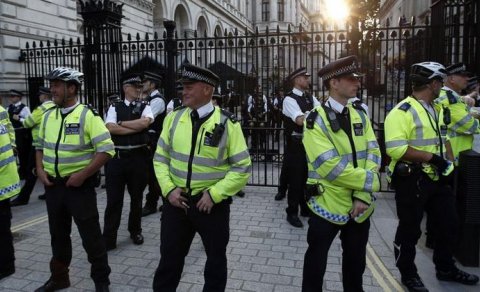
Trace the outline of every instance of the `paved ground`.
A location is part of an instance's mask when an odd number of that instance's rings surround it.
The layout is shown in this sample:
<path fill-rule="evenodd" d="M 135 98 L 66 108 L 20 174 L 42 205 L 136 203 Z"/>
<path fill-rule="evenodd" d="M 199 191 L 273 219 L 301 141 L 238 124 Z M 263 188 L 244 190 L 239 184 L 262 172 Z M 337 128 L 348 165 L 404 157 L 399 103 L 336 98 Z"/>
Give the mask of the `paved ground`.
<path fill-rule="evenodd" d="M 299 229 L 291 227 L 285 220 L 285 201 L 277 202 L 273 200 L 275 188 L 246 187 L 246 198 L 235 198 L 231 208 L 231 234 L 228 250 L 229 269 L 227 291 L 300 291 L 304 252 L 306 248 L 306 227 Z M 36 192 L 29 205 L 13 208 L 13 229 L 15 237 L 16 261 L 17 272 L 0 282 L 0 291 L 32 291 L 49 278 L 48 263 L 51 256 L 50 239 L 44 202 L 36 199 L 41 190 L 37 185 Z M 142 224 L 146 243 L 140 246 L 133 245 L 126 230 L 127 212 L 124 211 L 116 250 L 109 252 L 109 262 L 112 268 L 111 281 L 111 291 L 150 291 L 154 272 L 159 260 L 160 213 L 145 217 Z M 399 275 L 394 265 L 392 244 L 396 223 L 392 194 L 379 194 L 377 202 L 378 206 L 373 218 L 367 255 L 367 269 L 364 276 L 365 291 L 403 291 L 402 286 L 398 283 Z M 197 235 L 187 258 L 183 276 L 178 291 L 202 291 L 203 269 L 206 258 L 200 241 Z M 76 228 L 73 228 L 72 240 L 74 245 L 73 258 L 70 271 L 72 287 L 65 291 L 93 291 L 93 283 L 89 277 L 90 266 L 86 259 Z M 430 257 L 432 253 L 420 243 L 418 250 L 417 261 L 421 275 L 431 291 L 478 291 L 478 287 L 468 287 L 436 281 Z M 339 240 L 336 239 L 330 251 L 324 286 L 326 291 L 342 291 L 341 276 L 341 251 Z M 103 213 L 106 202 L 105 190 L 98 189 L 98 203 L 103 225 Z M 467 270 L 480 274 L 480 268 L 467 268 Z M 124 205 L 128 206 L 128 195 Z"/>

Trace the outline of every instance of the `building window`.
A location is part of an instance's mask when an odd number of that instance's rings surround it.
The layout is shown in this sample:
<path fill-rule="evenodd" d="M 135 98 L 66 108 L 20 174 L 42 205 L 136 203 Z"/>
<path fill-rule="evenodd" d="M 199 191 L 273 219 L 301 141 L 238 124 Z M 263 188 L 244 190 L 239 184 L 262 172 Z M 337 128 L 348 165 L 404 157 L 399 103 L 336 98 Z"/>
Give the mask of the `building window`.
<path fill-rule="evenodd" d="M 262 21 L 269 21 L 270 19 L 270 0 L 262 0 Z"/>
<path fill-rule="evenodd" d="M 285 11 L 284 9 L 285 5 L 285 0 L 278 0 L 278 21 L 284 21 Z"/>

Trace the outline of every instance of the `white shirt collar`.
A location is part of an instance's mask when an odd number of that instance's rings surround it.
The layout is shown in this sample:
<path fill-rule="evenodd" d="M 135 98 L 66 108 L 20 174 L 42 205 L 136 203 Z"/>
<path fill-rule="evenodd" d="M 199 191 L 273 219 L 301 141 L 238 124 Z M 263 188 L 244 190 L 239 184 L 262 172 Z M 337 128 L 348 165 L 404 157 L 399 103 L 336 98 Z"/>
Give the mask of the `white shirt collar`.
<path fill-rule="evenodd" d="M 454 95 L 458 96 L 458 93 L 454 90 L 445 85 L 441 88 L 446 91 L 451 91 Z"/>
<path fill-rule="evenodd" d="M 64 114 L 66 114 L 73 110 L 78 104 L 79 106 L 79 104 L 78 100 L 75 104 L 75 105 L 72 106 L 67 108 L 61 108 L 61 112 Z"/>
<path fill-rule="evenodd" d="M 357 97 L 353 97 L 348 99 L 348 103 L 352 103 L 358 100 L 361 100 Z"/>
<path fill-rule="evenodd" d="M 211 101 L 210 102 L 204 105 L 197 109 L 197 112 L 199 116 L 199 118 L 202 118 L 206 116 L 214 110 L 214 107 Z"/>
<path fill-rule="evenodd" d="M 293 88 L 292 93 L 297 94 L 295 95 L 302 96 L 304 93 L 304 91 L 301 91 L 301 90 L 297 88 Z"/>
<path fill-rule="evenodd" d="M 342 113 L 344 108 L 346 107 L 342 105 L 342 104 L 337 101 L 330 96 L 327 100 L 325 104 L 336 112 L 338 113 Z"/>
<path fill-rule="evenodd" d="M 22 104 L 21 100 L 17 102 L 13 105 L 16 107 L 20 106 Z"/>
<path fill-rule="evenodd" d="M 150 96 L 160 95 L 160 91 L 159 93 L 158 89 L 156 89 L 150 93 Z"/>

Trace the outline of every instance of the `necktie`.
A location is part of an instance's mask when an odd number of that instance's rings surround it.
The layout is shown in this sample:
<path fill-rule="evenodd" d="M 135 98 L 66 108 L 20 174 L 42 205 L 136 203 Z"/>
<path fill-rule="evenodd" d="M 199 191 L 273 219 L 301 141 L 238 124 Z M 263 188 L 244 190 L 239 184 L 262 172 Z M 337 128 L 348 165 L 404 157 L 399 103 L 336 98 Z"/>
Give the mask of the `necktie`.
<path fill-rule="evenodd" d="M 192 121 L 194 121 L 194 122 L 198 120 L 199 119 L 199 115 L 197 111 L 196 110 L 192 110 L 192 112 L 190 113 Z"/>

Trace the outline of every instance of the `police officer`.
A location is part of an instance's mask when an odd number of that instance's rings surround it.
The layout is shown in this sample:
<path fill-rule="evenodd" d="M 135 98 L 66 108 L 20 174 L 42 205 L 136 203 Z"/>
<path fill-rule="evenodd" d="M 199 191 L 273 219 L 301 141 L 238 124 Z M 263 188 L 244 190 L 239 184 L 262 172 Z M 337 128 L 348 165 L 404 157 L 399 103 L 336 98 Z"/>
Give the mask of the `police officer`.
<path fill-rule="evenodd" d="M 448 134 L 456 165 L 458 165 L 459 153 L 462 151 L 472 149 L 473 143 L 473 135 L 480 133 L 479 121 L 472 116 L 469 112 L 469 108 L 460 94 L 467 86 L 470 74 L 463 63 L 457 63 L 446 68 L 447 72 L 447 76 L 439 97 L 435 99 L 435 103 L 449 109 L 450 115 L 450 123 L 448 123 Z"/>
<path fill-rule="evenodd" d="M 435 62 L 425 62 L 412 65 L 410 76 L 413 94 L 401 101 L 387 116 L 385 120 L 385 130 L 386 152 L 392 159 L 388 169 L 391 174 L 391 182 L 395 190 L 396 208 L 399 222 L 394 241 L 394 249 L 396 264 L 400 272 L 402 283 L 411 291 L 427 291 L 418 273 L 414 262 L 415 258 L 415 246 L 421 235 L 420 225 L 425 209 L 429 218 L 433 223 L 435 239 L 433 261 L 435 265 L 437 279 L 443 281 L 452 281 L 472 285 L 478 282 L 478 277 L 458 269 L 455 265 L 452 255 L 456 240 L 458 219 L 455 209 L 455 200 L 450 184 L 453 168 L 453 155 L 446 139 L 448 116 L 439 104 L 434 104 L 434 99 L 439 97 L 444 79 L 447 73 L 443 65 Z"/>
<path fill-rule="evenodd" d="M 39 132 L 36 159 L 37 175 L 46 187 L 46 201 L 51 238 L 52 256 L 50 263 L 51 276 L 47 282 L 35 291 L 53 291 L 70 287 L 69 268 L 72 256 L 72 247 L 70 238 L 72 217 L 76 224 L 91 266 L 91 276 L 95 284 L 96 291 L 109 291 L 109 280 L 110 268 L 104 243 L 101 234 L 95 188 L 95 175 L 99 170 L 114 154 L 113 142 L 99 115 L 89 107 L 79 103 L 78 94 L 84 74 L 74 69 L 63 67 L 58 67 L 51 71 L 46 77 L 50 82 L 50 88 L 55 108 L 46 112 L 41 121 Z"/>
<path fill-rule="evenodd" d="M 148 95 L 146 99 L 149 102 L 154 118 L 153 122 L 148 129 L 150 140 L 149 146 L 151 151 L 151 159 L 149 160 L 148 183 L 148 192 L 146 195 L 146 200 L 144 208 L 142 210 L 142 216 L 146 216 L 156 212 L 158 201 L 161 195 L 161 190 L 155 177 L 153 166 L 153 156 L 155 152 L 157 143 L 162 129 L 163 121 L 166 115 L 166 106 L 167 104 L 165 98 L 160 93 L 158 89 L 160 88 L 162 77 L 155 73 L 147 71 L 143 73 L 143 93 Z M 159 211 L 161 211 L 160 207 Z"/>
<path fill-rule="evenodd" d="M 115 145 L 115 156 L 107 163 L 105 171 L 106 177 L 107 206 L 105 212 L 105 222 L 103 236 L 105 240 L 107 250 L 116 249 L 117 233 L 120 224 L 125 190 L 126 185 L 131 198 L 128 225 L 128 230 L 133 243 L 137 245 L 143 244 L 144 240 L 142 233 L 141 221 L 143 192 L 147 184 L 147 177 L 149 154 L 148 144 L 149 142 L 148 127 L 154 120 L 151 108 L 146 101 L 139 100 L 142 87 L 140 75 L 134 74 L 122 77 L 122 85 L 125 98 L 111 106 L 108 111 L 105 123 Z"/>
<path fill-rule="evenodd" d="M 176 96 L 168 102 L 166 111 L 167 113 L 167 114 L 171 112 L 176 108 L 182 105 L 182 98 L 183 86 L 181 82 L 176 82 Z"/>
<path fill-rule="evenodd" d="M 183 92 L 183 106 L 175 110 L 167 116 L 154 159 L 155 170 L 163 195 L 166 199 L 162 214 L 161 229 L 160 262 L 155 274 L 153 285 L 154 291 L 170 292 L 176 290 L 183 270 L 184 260 L 196 232 L 201 236 L 207 256 L 204 275 L 205 281 L 203 291 L 225 291 L 227 277 L 227 267 L 226 248 L 229 238 L 229 218 L 231 197 L 246 185 L 250 173 L 251 163 L 250 156 L 242 132 L 241 127 L 232 114 L 212 105 L 211 100 L 214 89 L 219 84 L 219 77 L 209 70 L 192 65 L 185 65 L 182 72 Z"/>
<path fill-rule="evenodd" d="M 14 139 L 14 131 L 9 119 L 7 111 L 0 105 L 0 192 L 0 280 L 14 273 L 15 269 L 14 263 L 15 259 L 14 255 L 13 238 L 11 230 L 11 218 L 12 216 L 9 199 L 19 193 L 21 185 L 17 171 L 16 161 L 14 156 L 13 147 L 15 146 Z"/>
<path fill-rule="evenodd" d="M 15 206 L 24 205 L 28 204 L 30 196 L 35 186 L 37 179 L 36 175 L 33 172 L 35 168 L 35 149 L 38 145 L 38 134 L 41 120 L 45 112 L 53 108 L 56 105 L 52 102 L 49 88 L 43 87 L 43 86 L 39 88 L 38 96 L 39 96 L 40 105 L 33 110 L 32 114 L 27 117 L 23 122 L 23 126 L 28 129 L 33 129 L 31 130 L 33 141 L 32 146 L 29 157 L 27 170 L 26 172 L 25 183 L 20 192 L 17 198 L 11 201 L 11 206 Z M 38 198 L 42 199 L 43 194 Z"/>
<path fill-rule="evenodd" d="M 313 109 L 306 118 L 303 141 L 309 163 L 307 203 L 313 215 L 309 218 L 308 245 L 304 261 L 302 291 L 322 291 L 323 279 L 326 267 L 329 247 L 339 231 L 343 251 L 342 270 L 344 291 L 363 291 L 362 278 L 365 269 L 366 253 L 370 223 L 370 217 L 374 209 L 374 198 L 372 193 L 379 190 L 380 184 L 378 172 L 381 154 L 370 121 L 361 107 L 356 107 L 347 101 L 356 94 L 360 85 L 356 56 L 349 56 L 330 63 L 318 72 L 329 92 L 329 97 L 324 104 Z"/>
<path fill-rule="evenodd" d="M 23 103 L 21 101 L 23 95 L 20 91 L 14 90 L 10 90 L 9 94 L 10 104 L 8 108 L 8 113 L 12 124 L 15 130 L 15 137 L 16 143 L 19 162 L 19 174 L 21 179 L 25 179 L 27 177 L 28 167 L 28 159 L 31 147 L 32 140 L 31 135 L 31 131 L 23 126 L 23 123 L 30 114 L 30 109 Z"/>
<path fill-rule="evenodd" d="M 289 174 L 287 183 L 288 185 L 288 206 L 286 210 L 287 216 L 287 220 L 293 227 L 304 227 L 298 216 L 298 208 L 300 205 L 301 215 L 308 216 L 309 212 L 305 202 L 304 193 L 305 195 L 305 186 L 307 178 L 307 162 L 304 147 L 302 143 L 303 129 L 303 124 L 306 114 L 316 106 L 320 105 L 316 98 L 315 98 L 305 91 L 309 89 L 310 83 L 310 76 L 305 67 L 301 67 L 290 73 L 286 80 L 292 85 L 293 89 L 284 99 L 282 112 L 284 116 L 286 141 L 286 145 L 284 163 L 286 164 L 285 171 Z"/>

